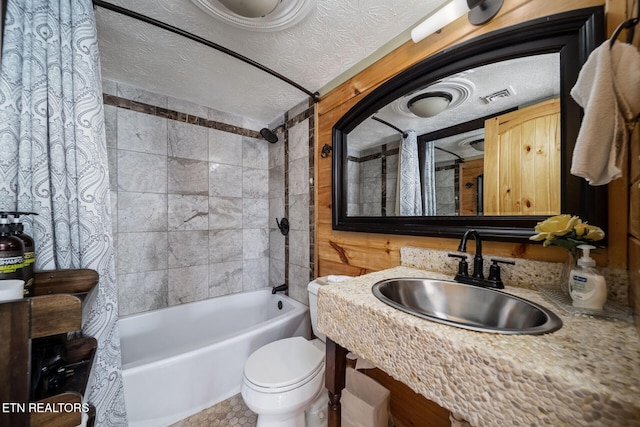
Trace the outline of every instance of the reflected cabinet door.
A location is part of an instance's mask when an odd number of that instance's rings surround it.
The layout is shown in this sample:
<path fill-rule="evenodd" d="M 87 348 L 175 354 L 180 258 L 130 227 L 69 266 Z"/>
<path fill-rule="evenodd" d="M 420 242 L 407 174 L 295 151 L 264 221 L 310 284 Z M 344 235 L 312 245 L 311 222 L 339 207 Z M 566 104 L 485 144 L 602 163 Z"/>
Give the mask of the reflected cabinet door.
<path fill-rule="evenodd" d="M 552 215 L 560 213 L 561 166 L 560 139 L 560 99 L 552 99 L 490 119 L 485 122 L 484 200 L 484 215 Z"/>

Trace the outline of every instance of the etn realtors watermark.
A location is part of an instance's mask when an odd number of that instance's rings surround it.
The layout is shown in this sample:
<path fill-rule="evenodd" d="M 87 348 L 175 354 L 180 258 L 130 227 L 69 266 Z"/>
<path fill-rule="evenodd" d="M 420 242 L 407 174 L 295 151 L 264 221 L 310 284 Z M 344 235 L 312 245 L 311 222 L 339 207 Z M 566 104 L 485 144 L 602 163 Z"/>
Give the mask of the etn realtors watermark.
<path fill-rule="evenodd" d="M 57 402 L 53 403 L 49 402 L 28 402 L 24 403 L 18 402 L 2 402 L 0 408 L 1 413 L 7 414 L 8 413 L 73 413 L 82 412 L 87 413 L 90 409 L 90 405 L 87 403 L 69 403 Z"/>

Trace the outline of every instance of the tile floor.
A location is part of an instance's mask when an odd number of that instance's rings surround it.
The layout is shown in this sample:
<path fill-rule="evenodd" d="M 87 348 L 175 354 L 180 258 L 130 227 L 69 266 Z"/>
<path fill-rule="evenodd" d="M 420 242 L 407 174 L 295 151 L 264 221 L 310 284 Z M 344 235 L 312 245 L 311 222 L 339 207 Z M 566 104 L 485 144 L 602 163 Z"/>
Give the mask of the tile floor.
<path fill-rule="evenodd" d="M 257 415 L 246 407 L 240 394 L 238 394 L 228 399 L 174 424 L 170 427 L 256 427 Z"/>

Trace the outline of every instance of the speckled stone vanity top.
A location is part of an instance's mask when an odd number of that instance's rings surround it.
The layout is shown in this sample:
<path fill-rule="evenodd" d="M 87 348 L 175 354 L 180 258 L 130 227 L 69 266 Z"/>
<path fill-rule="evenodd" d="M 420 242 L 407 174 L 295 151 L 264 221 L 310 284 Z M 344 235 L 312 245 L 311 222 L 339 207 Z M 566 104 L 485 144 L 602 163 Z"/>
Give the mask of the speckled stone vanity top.
<path fill-rule="evenodd" d="M 450 280 L 453 276 L 402 266 L 365 275 L 323 287 L 319 290 L 318 309 L 319 329 L 334 341 L 377 366 L 418 393 L 461 416 L 475 426 L 551 425 L 556 426 L 640 426 L 640 340 L 633 324 L 592 318 L 570 316 L 558 310 L 535 290 L 507 286 L 506 292 L 525 298 L 549 308 L 561 317 L 564 326 L 558 331 L 544 335 L 504 335 L 471 331 L 432 322 L 401 312 L 377 300 L 371 291 L 372 285 L 380 280 L 396 277 L 425 277 Z"/>

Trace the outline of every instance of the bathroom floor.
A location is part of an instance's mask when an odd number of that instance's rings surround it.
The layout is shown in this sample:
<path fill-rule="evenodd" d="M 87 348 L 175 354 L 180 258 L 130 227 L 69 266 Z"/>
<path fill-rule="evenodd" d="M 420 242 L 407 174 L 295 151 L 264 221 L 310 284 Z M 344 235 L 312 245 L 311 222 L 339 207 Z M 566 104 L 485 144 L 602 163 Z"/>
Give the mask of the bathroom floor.
<path fill-rule="evenodd" d="M 240 394 L 238 394 L 228 399 L 174 424 L 171 427 L 244 427 L 256 427 L 257 415 L 246 407 Z"/>

